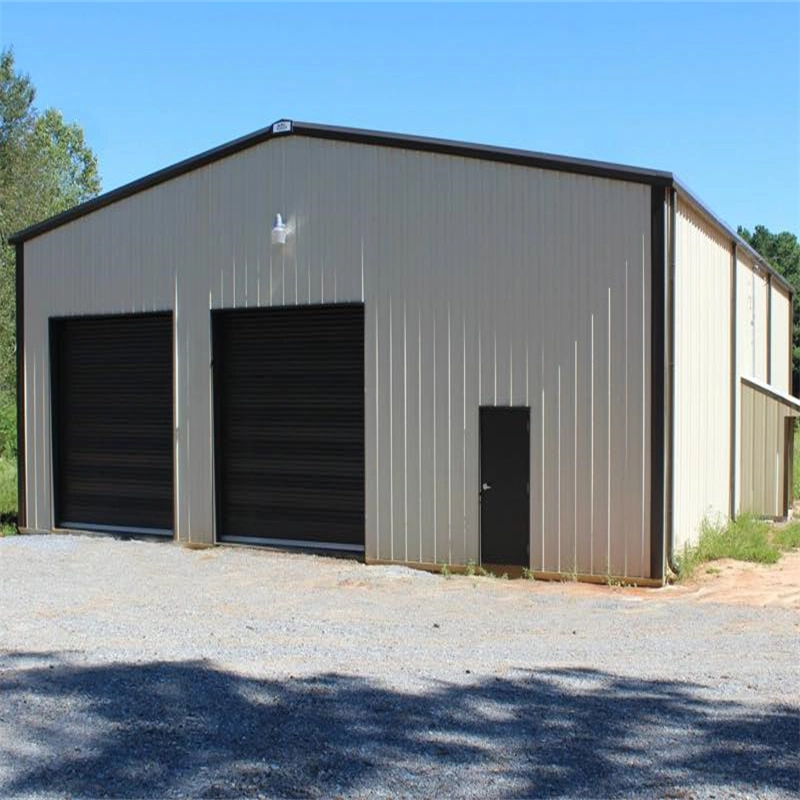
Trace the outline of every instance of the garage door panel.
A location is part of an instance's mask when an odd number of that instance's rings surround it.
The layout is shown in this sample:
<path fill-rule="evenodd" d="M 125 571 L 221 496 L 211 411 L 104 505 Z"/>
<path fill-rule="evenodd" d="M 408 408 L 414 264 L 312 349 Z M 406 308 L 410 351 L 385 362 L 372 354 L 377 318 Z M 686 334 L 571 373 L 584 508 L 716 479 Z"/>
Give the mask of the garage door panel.
<path fill-rule="evenodd" d="M 214 320 L 215 435 L 219 539 L 240 538 L 364 546 L 364 333 L 363 306 L 335 305 L 215 312 Z"/>
<path fill-rule="evenodd" d="M 57 320 L 52 323 L 53 399 L 56 524 L 69 527 L 91 526 L 170 532 L 173 527 L 173 472 L 172 319 L 170 314 L 143 314 Z"/>

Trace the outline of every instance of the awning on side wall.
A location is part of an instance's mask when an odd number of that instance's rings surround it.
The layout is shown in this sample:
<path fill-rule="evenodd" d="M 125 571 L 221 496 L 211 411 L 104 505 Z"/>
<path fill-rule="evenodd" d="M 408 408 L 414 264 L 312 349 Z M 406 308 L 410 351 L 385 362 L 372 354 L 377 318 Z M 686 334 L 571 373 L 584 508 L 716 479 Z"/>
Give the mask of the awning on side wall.
<path fill-rule="evenodd" d="M 800 400 L 755 379 L 741 377 L 741 457 L 739 511 L 774 518 L 785 517 L 792 502 L 793 447 L 794 419 L 800 415 Z"/>

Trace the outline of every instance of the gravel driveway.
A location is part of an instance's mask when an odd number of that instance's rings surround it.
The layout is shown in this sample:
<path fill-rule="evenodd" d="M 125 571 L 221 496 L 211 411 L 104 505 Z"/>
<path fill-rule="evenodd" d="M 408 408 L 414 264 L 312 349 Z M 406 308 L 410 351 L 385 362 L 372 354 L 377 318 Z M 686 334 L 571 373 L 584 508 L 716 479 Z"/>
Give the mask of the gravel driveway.
<path fill-rule="evenodd" d="M 0 538 L 0 796 L 278 797 L 797 797 L 800 789 L 799 613 L 791 609 L 702 604 L 664 592 L 582 591 L 566 585 L 461 577 L 447 579 L 398 567 L 366 567 L 356 562 L 242 549 L 189 550 L 173 545 L 70 536 Z"/>

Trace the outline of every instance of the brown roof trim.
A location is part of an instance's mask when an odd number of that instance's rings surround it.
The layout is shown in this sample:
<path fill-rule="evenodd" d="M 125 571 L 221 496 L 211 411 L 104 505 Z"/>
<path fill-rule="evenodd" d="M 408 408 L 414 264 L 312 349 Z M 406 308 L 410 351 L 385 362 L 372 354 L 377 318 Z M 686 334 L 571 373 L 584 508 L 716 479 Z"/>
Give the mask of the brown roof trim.
<path fill-rule="evenodd" d="M 434 153 L 520 165 L 655 185 L 667 185 L 673 180 L 670 173 L 596 161 L 447 140 L 281 120 L 272 125 L 182 161 L 115 189 L 10 235 L 8 240 L 11 245 L 26 241 L 123 199 L 277 137 L 291 135 Z"/>
<path fill-rule="evenodd" d="M 483 145 L 457 141 L 375 131 L 295 122 L 293 133 L 314 138 L 344 141 L 375 146 L 434 153 L 553 170 L 647 184 L 668 185 L 672 179 L 671 173 L 613 163 L 582 159 L 524 150 Z"/>
<path fill-rule="evenodd" d="M 692 206 L 703 216 L 725 234 L 737 248 L 745 251 L 755 262 L 757 267 L 765 271 L 774 278 L 781 288 L 791 296 L 794 296 L 794 288 L 785 278 L 770 265 L 768 261 L 734 230 L 716 215 L 694 194 L 679 180 L 673 177 L 673 183 L 679 194 L 679 198 L 687 202 Z"/>
<path fill-rule="evenodd" d="M 9 245 L 23 242 L 126 198 L 254 146 L 280 134 L 273 133 L 274 124 L 162 169 L 96 197 L 15 233 L 8 238 Z"/>
<path fill-rule="evenodd" d="M 706 206 L 669 172 L 516 149 L 385 132 L 290 121 L 285 119 L 138 179 L 12 234 L 8 239 L 9 244 L 21 243 L 89 214 L 123 199 L 277 137 L 291 135 L 432 153 L 510 164 L 646 184 L 658 187 L 676 186 L 680 193 L 754 258 L 758 264 L 774 275 L 785 290 L 794 293 L 791 285 L 769 265 L 767 261 L 714 214 Z"/>

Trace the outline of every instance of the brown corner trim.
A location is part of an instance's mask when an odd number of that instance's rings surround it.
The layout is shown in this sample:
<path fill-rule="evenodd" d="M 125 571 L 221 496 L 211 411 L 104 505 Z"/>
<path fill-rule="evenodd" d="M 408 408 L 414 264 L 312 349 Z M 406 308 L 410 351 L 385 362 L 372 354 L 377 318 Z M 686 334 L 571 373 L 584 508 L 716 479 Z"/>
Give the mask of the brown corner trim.
<path fill-rule="evenodd" d="M 653 187 L 651 191 L 651 369 L 650 382 L 651 412 L 650 427 L 651 449 L 650 550 L 650 577 L 657 580 L 663 580 L 664 570 L 664 516 L 666 496 L 665 489 L 665 413 L 666 303 L 666 273 L 665 232 L 666 192 Z"/>
<path fill-rule="evenodd" d="M 9 243 L 14 244 L 30 239 L 118 201 L 272 139 L 294 135 L 415 151 L 437 153 L 460 157 L 498 162 L 660 186 L 670 185 L 674 177 L 669 172 L 611 163 L 524 150 L 385 132 L 280 120 L 271 125 L 222 145 L 186 159 L 99 196 L 15 233 L 9 239 Z"/>
<path fill-rule="evenodd" d="M 16 394 L 17 430 L 17 530 L 27 527 L 27 504 L 25 434 L 26 423 L 25 404 L 25 356 L 24 333 L 25 306 L 24 297 L 24 243 L 19 241 L 16 245 L 15 272 L 15 318 L 16 354 Z"/>
<path fill-rule="evenodd" d="M 735 239 L 732 243 L 732 271 L 730 299 L 730 340 L 731 344 L 730 353 L 730 435 L 729 512 L 730 519 L 735 519 L 736 513 L 736 465 L 738 453 L 736 448 L 737 436 L 736 415 L 738 394 L 737 359 L 738 272 L 738 246 Z"/>
<path fill-rule="evenodd" d="M 666 288 L 666 373 L 664 427 L 665 425 L 665 473 L 664 484 L 665 502 L 664 543 L 666 562 L 672 572 L 678 575 L 678 567 L 674 558 L 674 453 L 675 353 L 675 299 L 674 290 L 676 269 L 677 223 L 678 194 L 674 187 L 670 191 L 669 214 L 669 235 Z"/>

